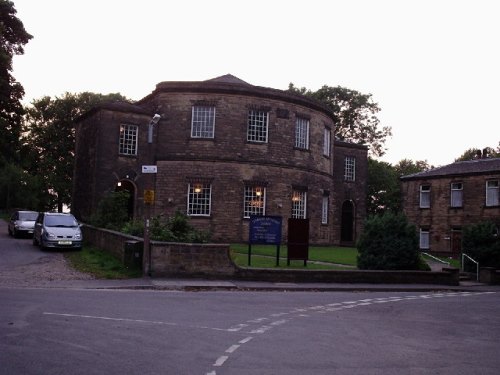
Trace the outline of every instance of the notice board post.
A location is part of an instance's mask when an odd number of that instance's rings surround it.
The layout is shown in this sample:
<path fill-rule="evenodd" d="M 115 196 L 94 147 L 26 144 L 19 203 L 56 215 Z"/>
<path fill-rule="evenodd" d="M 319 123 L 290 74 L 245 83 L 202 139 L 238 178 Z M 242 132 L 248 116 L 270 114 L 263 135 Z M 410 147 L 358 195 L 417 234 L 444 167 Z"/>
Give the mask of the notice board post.
<path fill-rule="evenodd" d="M 282 217 L 278 216 L 251 216 L 250 218 L 248 252 L 248 265 L 251 266 L 251 248 L 252 244 L 267 244 L 276 245 L 277 247 L 276 266 L 279 266 L 280 246 L 281 242 L 282 222 Z"/>
<path fill-rule="evenodd" d="M 304 260 L 304 266 L 308 265 L 307 264 L 308 257 L 309 239 L 309 219 L 304 219 L 288 218 L 288 242 L 287 246 L 288 248 L 287 265 L 290 265 L 290 260 Z"/>

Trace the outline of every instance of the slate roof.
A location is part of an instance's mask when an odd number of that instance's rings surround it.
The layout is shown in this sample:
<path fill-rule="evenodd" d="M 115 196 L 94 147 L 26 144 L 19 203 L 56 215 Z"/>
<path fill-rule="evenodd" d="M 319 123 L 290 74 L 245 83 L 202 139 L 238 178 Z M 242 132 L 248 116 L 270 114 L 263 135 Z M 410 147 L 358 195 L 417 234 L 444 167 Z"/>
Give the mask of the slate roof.
<path fill-rule="evenodd" d="M 457 162 L 426 171 L 408 175 L 401 177 L 401 180 L 412 180 L 432 178 L 437 178 L 447 176 L 461 176 L 466 175 L 487 174 L 500 173 L 500 158 L 485 158 L 483 159 L 478 159 L 474 160 Z"/>
<path fill-rule="evenodd" d="M 235 84 L 252 86 L 252 85 L 230 74 L 227 74 L 222 76 L 211 79 L 204 81 L 205 82 L 213 82 L 224 83 Z"/>

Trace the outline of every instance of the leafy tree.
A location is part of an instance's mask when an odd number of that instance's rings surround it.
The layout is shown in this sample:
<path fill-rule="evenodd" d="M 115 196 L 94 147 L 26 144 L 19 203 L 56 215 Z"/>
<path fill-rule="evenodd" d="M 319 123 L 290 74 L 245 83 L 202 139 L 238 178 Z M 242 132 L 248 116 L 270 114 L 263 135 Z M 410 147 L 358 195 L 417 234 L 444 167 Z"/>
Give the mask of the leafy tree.
<path fill-rule="evenodd" d="M 400 214 L 394 214 L 389 212 L 382 215 L 369 218 L 366 222 L 364 231 L 361 235 L 357 245 L 358 251 L 358 268 L 362 269 L 379 270 L 416 270 L 422 268 L 419 254 L 418 243 L 418 239 L 415 226 L 409 224 L 406 217 Z"/>
<path fill-rule="evenodd" d="M 465 253 L 477 261 L 478 261 L 481 267 L 492 267 L 500 269 L 500 236 L 498 227 L 492 221 L 485 221 L 472 225 L 468 225 L 463 228 L 462 245 Z"/>
<path fill-rule="evenodd" d="M 310 97 L 323 103 L 333 112 L 337 119 L 335 133 L 335 137 L 340 140 L 361 144 L 365 144 L 369 145 L 371 154 L 375 156 L 382 156 L 385 152 L 384 145 L 387 137 L 392 135 L 391 127 L 379 127 L 380 120 L 376 117 L 380 109 L 377 103 L 373 102 L 371 94 L 363 94 L 355 90 L 348 89 L 340 86 L 332 87 L 326 85 L 314 92 L 304 88 L 297 88 L 290 82 L 288 91 Z"/>
<path fill-rule="evenodd" d="M 20 145 L 19 140 L 21 132 L 23 109 L 21 102 L 20 102 L 24 94 L 24 90 L 21 84 L 17 82 L 11 74 L 12 70 L 12 60 L 14 55 L 22 55 L 24 52 L 24 46 L 33 37 L 26 32 L 22 22 L 16 16 L 17 12 L 12 2 L 7 0 L 0 0 L 0 166 L 2 166 L 7 162 L 17 161 L 16 155 Z"/>
<path fill-rule="evenodd" d="M 85 92 L 78 94 L 65 93 L 62 97 L 53 99 L 49 95 L 33 101 L 27 109 L 24 145 L 26 152 L 30 159 L 29 171 L 33 174 L 42 177 L 47 191 L 50 191 L 51 199 L 50 206 L 57 207 L 60 213 L 64 204 L 69 205 L 71 201 L 71 195 L 73 171 L 75 140 L 75 131 L 74 124 L 76 119 L 85 112 L 100 102 L 111 100 L 127 100 L 119 94 L 113 94 L 105 95 Z"/>
<path fill-rule="evenodd" d="M 117 192 L 110 192 L 100 200 L 96 211 L 91 220 L 91 224 L 95 226 L 119 231 L 128 222 L 128 210 L 129 192 L 125 191 L 121 191 Z"/>
<path fill-rule="evenodd" d="M 381 214 L 388 211 L 398 213 L 401 209 L 401 192 L 399 180 L 396 169 L 390 164 L 386 162 L 378 161 L 369 157 L 368 162 L 367 202 L 367 215 L 374 215 Z"/>
<path fill-rule="evenodd" d="M 466 150 L 462 155 L 455 159 L 455 162 L 473 160 L 482 157 L 483 154 L 486 150 L 487 157 L 496 158 L 500 157 L 500 141 L 497 149 L 495 149 L 491 147 L 486 147 L 482 150 L 475 148 L 471 148 Z"/>
<path fill-rule="evenodd" d="M 408 175 L 421 172 L 426 171 L 433 168 L 433 166 L 429 165 L 427 161 L 413 161 L 409 159 L 401 159 L 394 167 L 398 178 L 402 176 Z"/>

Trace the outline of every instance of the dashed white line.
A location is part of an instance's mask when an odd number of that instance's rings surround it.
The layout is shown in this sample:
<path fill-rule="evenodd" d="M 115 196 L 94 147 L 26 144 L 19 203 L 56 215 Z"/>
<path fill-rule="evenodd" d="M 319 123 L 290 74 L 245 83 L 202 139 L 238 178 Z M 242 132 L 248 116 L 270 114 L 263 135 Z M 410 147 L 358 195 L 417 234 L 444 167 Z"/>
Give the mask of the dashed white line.
<path fill-rule="evenodd" d="M 223 365 L 229 357 L 227 356 L 223 356 L 219 357 L 213 365 L 215 367 L 219 367 Z"/>
<path fill-rule="evenodd" d="M 243 344 L 247 343 L 253 339 L 253 337 L 248 337 L 244 339 L 243 339 L 238 342 L 239 344 Z"/>
<path fill-rule="evenodd" d="M 228 353 L 232 353 L 237 350 L 240 346 L 241 345 L 234 345 L 230 346 L 228 349 L 227 348 L 225 352 Z"/>

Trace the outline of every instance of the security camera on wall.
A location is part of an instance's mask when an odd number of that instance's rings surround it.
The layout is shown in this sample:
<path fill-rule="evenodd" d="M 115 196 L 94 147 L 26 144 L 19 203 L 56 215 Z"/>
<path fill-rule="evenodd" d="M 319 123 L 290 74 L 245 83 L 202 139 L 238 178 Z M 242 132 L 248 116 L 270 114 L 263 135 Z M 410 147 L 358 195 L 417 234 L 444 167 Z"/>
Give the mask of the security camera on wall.
<path fill-rule="evenodd" d="M 152 119 L 151 122 L 153 124 L 157 124 L 159 121 L 161 117 L 161 115 L 157 114 L 155 114 Z"/>

